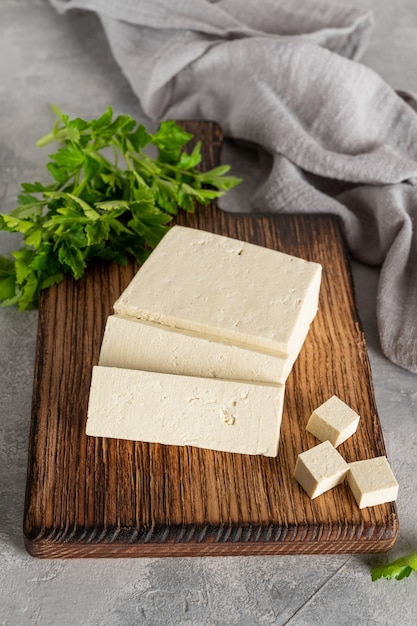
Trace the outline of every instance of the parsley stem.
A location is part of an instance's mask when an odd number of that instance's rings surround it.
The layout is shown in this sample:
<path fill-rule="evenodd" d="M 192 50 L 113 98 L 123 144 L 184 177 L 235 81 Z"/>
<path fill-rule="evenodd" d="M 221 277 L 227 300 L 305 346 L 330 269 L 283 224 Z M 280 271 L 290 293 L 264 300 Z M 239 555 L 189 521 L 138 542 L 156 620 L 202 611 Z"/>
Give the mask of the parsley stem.
<path fill-rule="evenodd" d="M 74 182 L 77 186 L 74 187 L 73 192 L 72 190 L 73 195 L 80 196 L 85 188 L 88 182 L 88 180 L 84 175 L 84 177 L 80 183 L 78 185 L 78 176 L 77 178 Z"/>
<path fill-rule="evenodd" d="M 66 131 L 65 127 L 58 130 L 55 126 L 53 129 L 42 137 L 37 140 L 36 146 L 40 148 L 46 146 L 46 145 L 55 141 L 60 141 L 66 138 Z"/>

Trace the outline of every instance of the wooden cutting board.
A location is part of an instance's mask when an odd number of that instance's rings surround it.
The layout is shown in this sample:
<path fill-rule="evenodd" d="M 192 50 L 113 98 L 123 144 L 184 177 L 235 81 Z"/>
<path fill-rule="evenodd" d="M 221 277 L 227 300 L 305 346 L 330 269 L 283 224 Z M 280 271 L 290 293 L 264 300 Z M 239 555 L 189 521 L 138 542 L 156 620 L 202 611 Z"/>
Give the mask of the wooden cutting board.
<path fill-rule="evenodd" d="M 279 453 L 276 458 L 240 455 L 201 449 L 86 437 L 85 428 L 92 366 L 97 363 L 105 323 L 114 302 L 138 269 L 134 264 L 124 268 L 112 264 L 94 263 L 83 281 L 68 280 L 45 291 L 40 302 L 24 521 L 24 533 L 27 550 L 36 557 L 150 557 L 228 555 L 363 553 L 389 550 L 394 544 L 398 528 L 395 503 L 360 510 L 345 483 L 311 501 L 292 477 L 297 454 L 319 442 L 304 429 L 312 410 L 335 393 L 362 416 L 357 433 L 337 449 L 348 462 L 386 454 L 377 413 L 366 346 L 356 308 L 349 265 L 337 220 L 331 216 L 266 215 L 238 215 L 222 212 L 213 205 L 178 218 L 178 223 L 226 235 L 289 253 L 323 264 L 323 276 L 319 311 L 287 383 Z M 185 124 L 188 130 L 203 141 L 204 168 L 217 164 L 222 135 L 215 124 L 194 122 Z"/>

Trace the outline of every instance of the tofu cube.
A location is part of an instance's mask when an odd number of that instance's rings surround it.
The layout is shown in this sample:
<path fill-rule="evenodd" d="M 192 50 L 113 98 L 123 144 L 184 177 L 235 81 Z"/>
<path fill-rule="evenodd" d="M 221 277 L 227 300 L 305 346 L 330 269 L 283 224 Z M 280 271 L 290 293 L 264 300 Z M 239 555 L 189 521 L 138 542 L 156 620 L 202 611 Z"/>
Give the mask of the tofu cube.
<path fill-rule="evenodd" d="M 294 475 L 295 478 L 311 498 L 315 498 L 325 492 L 343 482 L 348 472 L 348 465 L 330 442 L 327 440 L 322 443 L 298 455 Z"/>
<path fill-rule="evenodd" d="M 398 484 L 385 455 L 379 457 L 348 463 L 349 469 L 347 481 L 351 489 L 359 508 L 363 508 L 394 501 L 396 500 L 398 493 Z"/>
<path fill-rule="evenodd" d="M 335 448 L 343 442 L 353 435 L 357 429 L 360 417 L 357 413 L 335 395 L 334 395 L 312 412 L 308 422 L 306 429 L 317 438 L 321 441 L 328 440 Z"/>

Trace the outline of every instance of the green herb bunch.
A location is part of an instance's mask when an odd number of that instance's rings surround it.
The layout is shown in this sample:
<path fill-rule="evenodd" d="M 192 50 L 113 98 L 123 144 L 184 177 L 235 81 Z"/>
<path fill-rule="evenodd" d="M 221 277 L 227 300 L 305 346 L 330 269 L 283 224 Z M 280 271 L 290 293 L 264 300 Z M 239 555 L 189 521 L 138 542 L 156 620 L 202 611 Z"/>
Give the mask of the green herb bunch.
<path fill-rule="evenodd" d="M 373 568 L 371 574 L 373 582 L 381 578 L 401 580 L 410 576 L 413 572 L 417 571 L 417 551 L 383 565 Z"/>
<path fill-rule="evenodd" d="M 90 258 L 99 258 L 125 265 L 131 255 L 141 264 L 168 230 L 168 224 L 180 209 L 191 212 L 196 204 L 204 204 L 220 196 L 240 182 L 238 178 L 226 175 L 230 168 L 226 164 L 202 173 L 197 167 L 201 161 L 201 146 L 199 141 L 189 155 L 184 147 L 193 137 L 173 121 L 162 122 L 154 134 L 148 133 L 145 127 L 127 115 L 114 116 L 110 106 L 98 119 L 87 121 L 79 118 L 71 119 L 56 107 L 52 107 L 57 117 L 53 130 L 36 143 L 40 147 L 55 141 L 61 145 L 46 164 L 53 181 L 46 185 L 39 182 L 23 183 L 17 206 L 8 214 L 0 214 L 0 230 L 23 234 L 23 245 L 9 256 L 0 256 L 0 298 L 3 306 L 16 305 L 22 310 L 37 307 L 41 290 L 61 281 L 66 273 L 77 279 L 82 278 Z M 143 150 L 150 146 L 158 153 L 155 159 Z"/>

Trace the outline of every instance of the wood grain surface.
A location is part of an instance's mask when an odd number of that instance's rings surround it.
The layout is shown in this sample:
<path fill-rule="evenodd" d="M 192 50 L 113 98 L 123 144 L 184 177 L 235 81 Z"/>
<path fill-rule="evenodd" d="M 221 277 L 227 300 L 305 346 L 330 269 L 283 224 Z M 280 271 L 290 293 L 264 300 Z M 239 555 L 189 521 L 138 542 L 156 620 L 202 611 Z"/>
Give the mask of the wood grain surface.
<path fill-rule="evenodd" d="M 287 383 L 279 452 L 276 458 L 241 455 L 200 449 L 87 437 L 85 430 L 92 365 L 97 363 L 105 323 L 114 302 L 137 270 L 134 262 L 124 269 L 114 264 L 94 263 L 89 268 L 85 280 L 68 280 L 45 291 L 40 302 L 24 521 L 25 545 L 31 555 L 44 558 L 87 557 L 151 557 L 225 555 L 364 553 L 390 550 L 395 541 L 398 529 L 395 503 L 360 510 L 345 483 L 311 501 L 292 477 L 296 456 L 319 442 L 304 429 L 312 410 L 334 393 L 361 415 L 358 432 L 337 449 L 348 462 L 386 454 L 377 413 L 366 346 L 356 308 L 349 265 L 337 220 L 329 216 L 266 215 L 240 215 L 224 213 L 212 205 L 178 217 L 178 223 L 249 241 L 321 263 L 323 272 L 319 311 Z M 185 127 L 203 141 L 204 167 L 216 165 L 222 140 L 220 129 L 212 123 L 188 122 Z"/>

